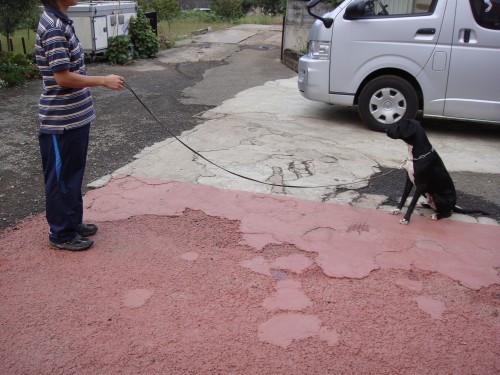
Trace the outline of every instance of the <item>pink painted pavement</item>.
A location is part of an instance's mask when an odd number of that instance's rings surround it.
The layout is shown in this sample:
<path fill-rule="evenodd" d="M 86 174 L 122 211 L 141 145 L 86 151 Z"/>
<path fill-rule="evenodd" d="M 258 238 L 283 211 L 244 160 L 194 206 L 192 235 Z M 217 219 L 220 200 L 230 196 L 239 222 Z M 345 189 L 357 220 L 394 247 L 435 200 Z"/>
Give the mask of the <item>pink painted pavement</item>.
<path fill-rule="evenodd" d="M 89 192 L 85 198 L 85 219 L 100 224 L 93 249 L 79 254 L 47 249 L 46 224 L 41 214 L 0 233 L 0 326 L 0 374 L 26 373 L 47 374 L 87 373 L 208 374 L 492 374 L 500 372 L 499 300 L 500 226 L 474 224 L 415 216 L 409 226 L 399 225 L 399 218 L 381 211 L 228 190 L 180 182 L 142 180 L 124 176 L 111 181 L 106 187 Z"/>

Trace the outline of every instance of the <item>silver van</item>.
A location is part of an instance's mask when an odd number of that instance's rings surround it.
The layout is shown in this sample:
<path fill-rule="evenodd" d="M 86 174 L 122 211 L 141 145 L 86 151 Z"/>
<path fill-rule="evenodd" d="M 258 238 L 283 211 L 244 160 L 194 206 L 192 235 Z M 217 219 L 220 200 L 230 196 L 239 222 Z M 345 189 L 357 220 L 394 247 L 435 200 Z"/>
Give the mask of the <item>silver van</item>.
<path fill-rule="evenodd" d="M 310 30 L 307 54 L 300 58 L 298 68 L 298 87 L 303 96 L 309 99 L 337 105 L 353 106 L 357 105 L 361 119 L 371 129 L 381 131 L 403 118 L 414 118 L 420 110 L 424 117 L 430 117 L 500 123 L 500 0 L 346 0 L 332 11 L 322 16 L 316 15 L 311 10 L 322 0 L 311 0 L 307 5 L 309 13 L 317 19 Z"/>

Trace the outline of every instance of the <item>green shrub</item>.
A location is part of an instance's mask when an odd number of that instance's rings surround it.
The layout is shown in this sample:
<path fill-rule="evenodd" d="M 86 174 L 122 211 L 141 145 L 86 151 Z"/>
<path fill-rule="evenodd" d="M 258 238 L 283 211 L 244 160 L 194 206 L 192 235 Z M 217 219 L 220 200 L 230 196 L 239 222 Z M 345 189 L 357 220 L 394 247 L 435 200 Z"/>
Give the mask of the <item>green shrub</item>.
<path fill-rule="evenodd" d="M 33 64 L 28 67 L 25 67 L 24 72 L 26 78 L 29 79 L 40 79 L 42 78 L 37 66 L 34 64 Z"/>
<path fill-rule="evenodd" d="M 111 65 L 117 64 L 126 65 L 132 60 L 133 56 L 133 45 L 130 37 L 123 35 L 121 36 L 110 37 L 108 40 L 108 44 L 107 57 Z"/>
<path fill-rule="evenodd" d="M 29 66 L 33 64 L 31 59 L 27 56 L 23 54 L 16 53 L 10 52 L 4 52 L 0 53 L 0 63 L 6 64 L 9 65 Z"/>
<path fill-rule="evenodd" d="M 17 54 L 10 52 L 0 53 L 0 88 L 17 86 L 23 84 L 28 79 L 33 79 L 41 77 L 37 68 L 30 57 L 22 54 Z"/>
<path fill-rule="evenodd" d="M 20 85 L 24 83 L 27 79 L 25 75 L 23 67 L 18 66 L 16 65 L 12 65 L 0 64 L 0 79 L 4 81 L 7 87 L 12 87 Z"/>
<path fill-rule="evenodd" d="M 154 58 L 159 50 L 159 44 L 158 39 L 151 27 L 148 18 L 145 16 L 143 11 L 139 8 L 136 17 L 131 18 L 129 31 L 134 50 L 134 57 L 139 58 Z"/>

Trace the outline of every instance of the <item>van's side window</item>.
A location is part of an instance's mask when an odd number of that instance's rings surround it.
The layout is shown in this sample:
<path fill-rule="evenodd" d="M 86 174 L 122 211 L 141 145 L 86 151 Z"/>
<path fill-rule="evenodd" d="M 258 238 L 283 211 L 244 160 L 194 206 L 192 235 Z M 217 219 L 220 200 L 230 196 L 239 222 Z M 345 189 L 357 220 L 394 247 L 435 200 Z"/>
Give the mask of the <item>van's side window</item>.
<path fill-rule="evenodd" d="M 432 13 L 438 0 L 366 0 L 365 4 L 365 15 L 370 16 L 383 16 L 406 15 L 415 15 L 428 13 Z"/>
<path fill-rule="evenodd" d="M 500 30 L 500 0 L 470 0 L 471 8 L 475 19 L 478 24 L 483 27 L 496 30 Z"/>

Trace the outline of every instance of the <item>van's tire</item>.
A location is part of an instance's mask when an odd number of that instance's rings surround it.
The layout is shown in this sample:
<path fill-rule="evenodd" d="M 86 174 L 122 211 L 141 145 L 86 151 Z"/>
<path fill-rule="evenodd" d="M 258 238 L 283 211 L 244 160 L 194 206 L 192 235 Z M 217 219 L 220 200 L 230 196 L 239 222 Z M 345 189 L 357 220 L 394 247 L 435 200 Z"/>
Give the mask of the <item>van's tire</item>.
<path fill-rule="evenodd" d="M 418 110 L 418 96 L 416 91 L 412 85 L 407 81 L 400 77 L 392 75 L 386 75 L 375 78 L 371 81 L 362 89 L 358 102 L 358 108 L 360 116 L 364 124 L 373 131 L 386 131 L 388 127 L 402 119 L 410 119 L 415 118 Z"/>

